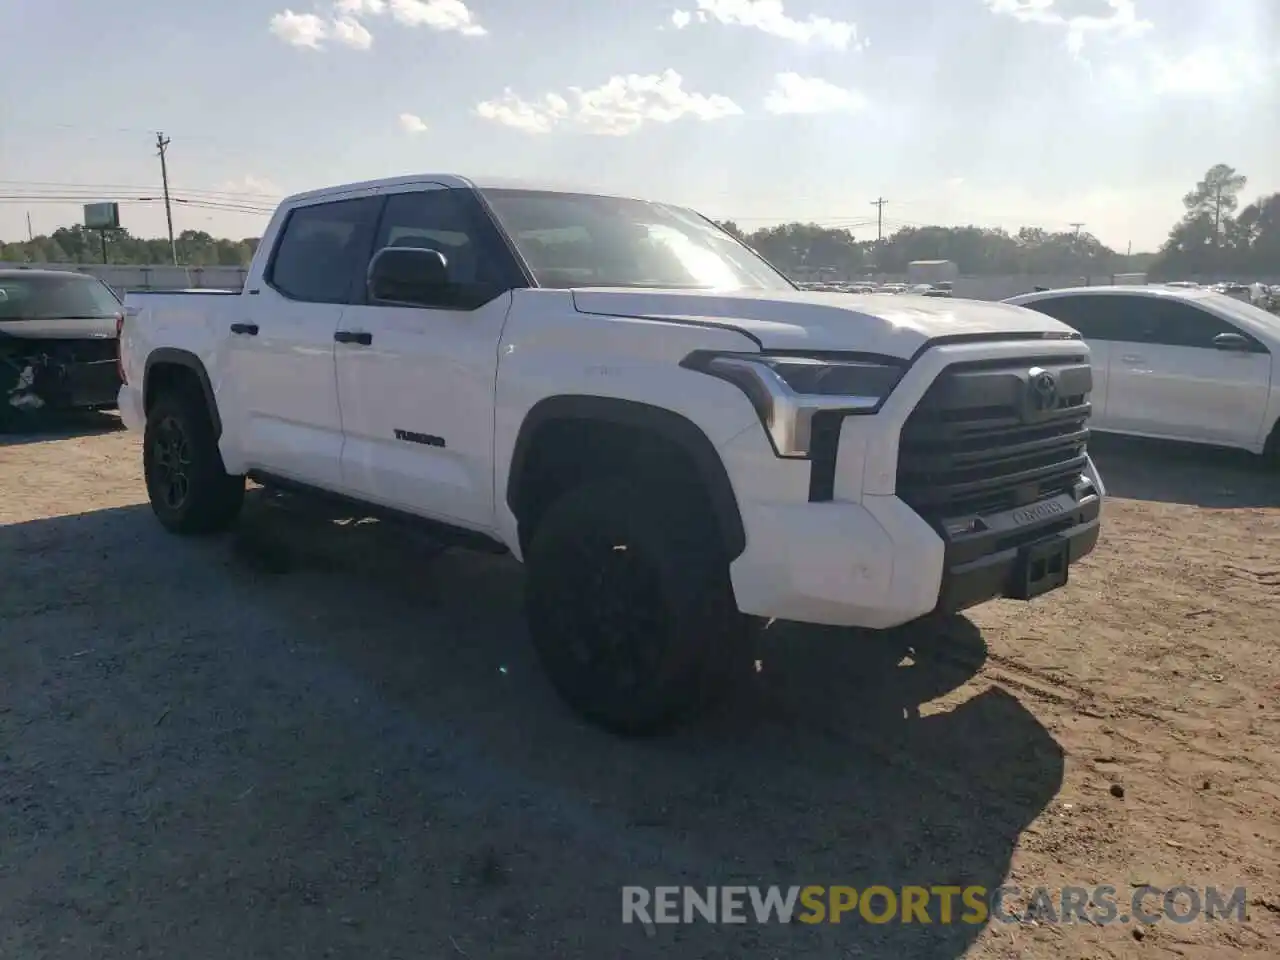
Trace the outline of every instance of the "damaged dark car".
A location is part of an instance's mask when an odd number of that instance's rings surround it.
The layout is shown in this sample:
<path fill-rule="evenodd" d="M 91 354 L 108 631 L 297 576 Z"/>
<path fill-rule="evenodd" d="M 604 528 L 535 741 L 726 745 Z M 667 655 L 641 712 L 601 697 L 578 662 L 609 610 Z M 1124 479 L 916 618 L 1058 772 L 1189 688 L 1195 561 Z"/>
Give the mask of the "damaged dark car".
<path fill-rule="evenodd" d="M 117 338 L 124 307 L 113 291 L 97 277 L 67 271 L 10 269 L 0 271 L 0 428 L 47 411 L 115 408 L 121 382 L 118 364 Z"/>

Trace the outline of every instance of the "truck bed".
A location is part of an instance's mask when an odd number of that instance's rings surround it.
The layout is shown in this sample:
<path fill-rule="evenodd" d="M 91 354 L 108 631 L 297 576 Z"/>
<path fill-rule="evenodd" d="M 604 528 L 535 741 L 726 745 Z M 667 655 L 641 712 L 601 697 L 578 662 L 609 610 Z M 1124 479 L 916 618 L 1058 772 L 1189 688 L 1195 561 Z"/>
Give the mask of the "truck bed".
<path fill-rule="evenodd" d="M 183 290 L 179 291 L 147 291 L 127 294 L 124 303 L 126 319 L 121 332 L 121 351 L 127 366 L 130 358 L 148 356 L 155 346 L 176 348 L 193 354 L 208 366 L 214 366 L 213 357 L 224 343 L 229 325 L 240 313 L 239 305 L 240 291 L 208 290 Z M 143 369 L 127 370 L 130 376 L 142 377 Z"/>

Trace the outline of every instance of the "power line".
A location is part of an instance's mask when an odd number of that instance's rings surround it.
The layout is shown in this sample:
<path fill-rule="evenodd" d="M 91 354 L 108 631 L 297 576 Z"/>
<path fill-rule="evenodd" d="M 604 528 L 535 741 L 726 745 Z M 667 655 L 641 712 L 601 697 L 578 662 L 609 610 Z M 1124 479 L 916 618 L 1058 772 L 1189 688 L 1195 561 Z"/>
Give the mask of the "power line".
<path fill-rule="evenodd" d="M 235 212 L 265 216 L 269 215 L 274 212 L 274 208 L 268 208 L 223 202 L 206 200 L 199 198 L 174 198 L 173 202 L 197 208 Z"/>
<path fill-rule="evenodd" d="M 44 196 L 20 194 L 16 195 L 0 194 L 0 203 L 41 203 L 64 204 L 82 202 L 88 200 L 104 200 L 129 203 L 163 202 L 163 196 L 116 196 L 104 198 L 100 195 L 72 196 L 58 195 Z M 268 216 L 273 212 L 273 208 L 257 207 L 200 198 L 188 198 L 171 196 L 172 203 L 196 208 L 246 214 L 263 217 Z"/>
<path fill-rule="evenodd" d="M 47 192 L 53 189 L 66 191 L 99 193 L 107 191 L 147 192 L 158 189 L 155 184 L 89 183 L 80 183 L 53 181 L 9 180 L 0 180 L 0 187 L 19 189 L 24 190 L 29 189 Z M 276 201 L 283 198 L 284 194 L 241 190 L 220 190 L 191 187 L 174 187 L 173 189 L 188 195 L 206 195 L 211 197 L 248 198 Z"/>
<path fill-rule="evenodd" d="M 72 203 L 86 201 L 147 202 L 164 200 L 163 190 L 148 194 L 139 194 L 119 192 L 69 193 L 49 191 L 38 192 L 28 191 L 18 191 L 10 193 L 0 193 L 0 197 L 15 201 L 28 200 L 36 202 Z M 210 205 L 256 213 L 272 213 L 276 206 L 231 199 L 203 196 L 184 196 L 171 192 L 170 199 L 174 203 Z"/>
<path fill-rule="evenodd" d="M 128 202 L 164 201 L 163 191 L 157 191 L 151 195 L 142 195 L 110 192 L 80 193 L 32 192 L 23 191 L 0 194 L 5 199 L 14 201 L 29 200 L 36 202 L 68 203 L 102 201 Z M 201 196 L 181 196 L 171 193 L 170 198 L 173 203 L 207 205 L 253 213 L 268 214 L 274 211 L 274 206 L 222 198 Z"/>

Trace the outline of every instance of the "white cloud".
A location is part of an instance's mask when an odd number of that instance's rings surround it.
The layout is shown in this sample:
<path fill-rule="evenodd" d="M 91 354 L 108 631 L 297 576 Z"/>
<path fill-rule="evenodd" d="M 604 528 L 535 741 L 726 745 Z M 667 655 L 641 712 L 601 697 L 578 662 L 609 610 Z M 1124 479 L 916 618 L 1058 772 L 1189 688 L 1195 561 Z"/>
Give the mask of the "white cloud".
<path fill-rule="evenodd" d="M 508 88 L 500 99 L 480 102 L 475 109 L 476 115 L 527 133 L 540 134 L 548 133 L 559 123 L 570 116 L 568 102 L 557 94 L 547 94 L 539 101 L 525 101 Z"/>
<path fill-rule="evenodd" d="M 298 14 L 288 9 L 271 17 L 269 29 L 273 34 L 290 45 L 320 49 L 321 43 L 328 35 L 327 23 L 321 18 L 313 14 Z"/>
<path fill-rule="evenodd" d="M 363 50 L 369 49 L 372 44 L 372 35 L 359 21 L 349 17 L 335 19 L 330 28 L 331 34 L 334 40 L 354 49 Z"/>
<path fill-rule="evenodd" d="M 635 132 L 647 123 L 670 123 L 686 117 L 709 121 L 742 114 L 742 108 L 725 96 L 693 93 L 684 89 L 682 76 L 669 69 L 660 74 L 615 76 L 594 89 L 570 88 L 567 96 L 551 93 L 533 101 L 525 100 L 508 88 L 501 98 L 482 102 L 475 107 L 478 116 L 528 133 L 543 134 L 564 126 L 591 134 L 624 136 Z"/>
<path fill-rule="evenodd" d="M 462 0 L 386 0 L 393 18 L 402 24 L 413 27 L 424 26 L 441 31 L 455 31 L 470 36 L 484 35 L 488 32 L 476 22 L 472 13 Z"/>
<path fill-rule="evenodd" d="M 861 47 L 856 26 L 853 22 L 835 20 L 825 16 L 811 15 L 806 20 L 797 20 L 787 15 L 782 0 L 696 0 L 696 11 L 677 10 L 672 14 L 671 23 L 678 29 L 684 28 L 696 19 L 699 23 L 717 22 L 721 24 L 749 27 L 780 38 L 801 44 L 825 45 L 840 50 Z"/>
<path fill-rule="evenodd" d="M 339 14 L 354 17 L 358 17 L 368 15 L 375 16 L 380 14 L 385 10 L 386 4 L 385 0 L 337 0 L 335 7 Z"/>
<path fill-rule="evenodd" d="M 819 78 L 807 77 L 791 72 L 776 74 L 773 88 L 765 98 L 764 107 L 768 112 L 776 114 L 810 114 L 853 113 L 861 111 L 867 104 L 866 98 L 859 92 L 841 87 Z"/>
<path fill-rule="evenodd" d="M 321 50 L 328 40 L 359 50 L 370 50 L 374 38 L 365 21 L 378 18 L 389 12 L 392 19 L 400 25 L 412 28 L 424 26 L 430 29 L 445 32 L 456 32 L 466 36 L 482 36 L 488 32 L 477 22 L 472 12 L 462 0 L 331 0 L 317 9 L 321 12 L 300 14 L 288 9 L 271 17 L 270 31 L 288 44 Z"/>
<path fill-rule="evenodd" d="M 398 119 L 401 127 L 407 133 L 416 135 L 426 132 L 428 128 L 426 123 L 418 116 L 411 113 L 406 112 L 400 114 Z"/>
<path fill-rule="evenodd" d="M 258 177 L 250 174 L 237 179 L 224 181 L 218 185 L 216 192 L 232 194 L 243 194 L 261 197 L 281 197 L 284 193 L 282 188 L 268 179 Z"/>
<path fill-rule="evenodd" d="M 1138 17 L 1135 0 L 1102 0 L 1110 10 L 1106 15 L 1070 15 L 1062 12 L 1056 0 L 985 0 L 987 8 L 994 14 L 1009 16 L 1021 22 L 1052 26 L 1064 30 L 1066 47 L 1074 54 L 1080 54 L 1088 37 L 1096 36 L 1111 39 L 1126 39 L 1141 36 L 1153 28 L 1153 22 Z"/>

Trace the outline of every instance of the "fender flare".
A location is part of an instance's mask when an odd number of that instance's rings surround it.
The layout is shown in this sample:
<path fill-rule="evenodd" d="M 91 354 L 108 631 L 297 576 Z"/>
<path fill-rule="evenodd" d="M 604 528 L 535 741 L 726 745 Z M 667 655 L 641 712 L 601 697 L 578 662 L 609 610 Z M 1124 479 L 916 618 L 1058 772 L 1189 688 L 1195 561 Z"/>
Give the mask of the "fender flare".
<path fill-rule="evenodd" d="M 144 404 L 148 395 L 150 377 L 153 367 L 157 365 L 171 365 L 185 368 L 192 372 L 200 385 L 208 409 L 216 440 L 221 437 L 222 425 L 212 385 L 205 366 L 198 356 L 192 352 L 184 349 L 169 347 L 158 347 L 149 354 L 145 362 L 143 384 Z"/>
<path fill-rule="evenodd" d="M 664 408 L 641 402 L 593 395 L 558 395 L 542 399 L 529 410 L 522 423 L 514 446 L 507 479 L 506 503 L 515 515 L 526 462 L 540 429 L 550 422 L 566 420 L 596 421 L 650 431 L 673 443 L 689 456 L 707 491 L 714 516 L 731 558 L 737 558 L 746 548 L 746 535 L 735 492 L 725 467 L 714 445 L 703 430 L 685 416 Z"/>

